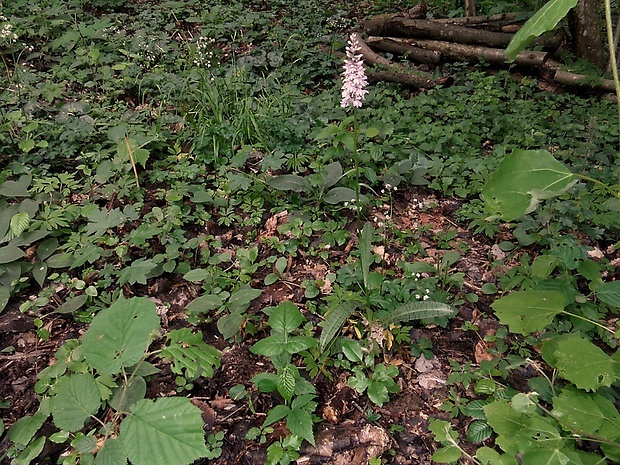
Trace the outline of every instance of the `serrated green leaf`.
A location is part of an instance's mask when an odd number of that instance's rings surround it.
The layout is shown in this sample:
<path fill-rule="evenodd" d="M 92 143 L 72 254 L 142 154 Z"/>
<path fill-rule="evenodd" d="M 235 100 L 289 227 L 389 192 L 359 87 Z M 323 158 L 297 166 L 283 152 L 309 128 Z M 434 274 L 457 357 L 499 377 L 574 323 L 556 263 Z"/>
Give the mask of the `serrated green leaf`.
<path fill-rule="evenodd" d="M 95 461 L 95 465 L 126 465 L 127 461 L 127 453 L 123 444 L 119 439 L 115 438 L 106 440 L 103 446 L 96 456 Z"/>
<path fill-rule="evenodd" d="M 131 415 L 125 418 L 121 424 L 119 438 L 122 442 L 132 465 L 168 465 L 173 463 L 177 465 L 185 465 L 207 455 L 209 451 L 205 444 L 202 416 L 200 409 L 192 404 L 188 398 L 170 397 L 154 400 L 144 399 L 138 402 L 131 410 Z"/>
<path fill-rule="evenodd" d="M 270 336 L 259 341 L 253 345 L 250 349 L 251 352 L 269 357 L 275 356 L 284 352 L 291 354 L 298 353 L 316 345 L 317 341 L 311 337 L 307 336 L 299 336 L 289 337 L 286 341 L 279 335 L 276 336 Z"/>
<path fill-rule="evenodd" d="M 568 14 L 569 10 L 577 5 L 578 0 L 552 0 L 547 3 L 530 18 L 516 33 L 507 47 L 506 52 L 507 61 L 513 61 L 521 51 L 531 43 L 533 39 L 548 31 L 553 30 L 561 20 Z"/>
<path fill-rule="evenodd" d="M 313 425 L 312 416 L 310 412 L 303 408 L 297 408 L 290 411 L 287 416 L 287 427 L 291 433 L 301 437 L 307 441 L 313 446 L 316 446 L 313 433 Z"/>
<path fill-rule="evenodd" d="M 476 458 L 480 461 L 482 465 L 519 465 L 515 458 L 507 454 L 501 454 L 493 449 L 486 447 L 481 447 L 476 452 Z"/>
<path fill-rule="evenodd" d="M 273 331 L 280 333 L 290 333 L 297 329 L 299 326 L 305 319 L 298 308 L 291 301 L 285 301 L 276 307 L 272 312 L 269 318 L 269 325 Z"/>
<path fill-rule="evenodd" d="M 562 163 L 558 161 L 546 150 L 514 150 L 511 154 L 506 156 L 483 189 L 482 193 L 487 211 L 492 215 L 499 214 L 504 221 L 512 221 L 526 215 L 535 210 L 541 199 L 548 199 L 560 195 L 577 182 L 577 177 L 570 172 Z"/>
<path fill-rule="evenodd" d="M 558 396 L 553 398 L 553 415 L 560 423 L 563 427 L 569 431 L 579 431 L 591 435 L 596 435 L 606 419 L 606 415 L 611 415 L 612 423 L 614 416 L 616 421 L 619 420 L 617 411 L 614 405 L 607 399 L 597 394 L 589 394 L 567 386 Z M 604 413 L 597 402 L 595 402 L 594 397 L 598 397 L 609 410 Z"/>
<path fill-rule="evenodd" d="M 478 419 L 482 420 L 486 419 L 484 411 L 484 407 L 493 401 L 489 399 L 479 399 L 470 402 L 461 408 L 461 412 L 465 415 L 470 417 L 474 419 Z"/>
<path fill-rule="evenodd" d="M 14 237 L 20 236 L 23 232 L 27 230 L 30 224 L 30 215 L 26 212 L 20 212 L 13 216 L 10 221 L 10 229 Z"/>
<path fill-rule="evenodd" d="M 172 372 L 182 375 L 189 379 L 194 379 L 199 376 L 208 377 L 212 377 L 214 373 L 214 368 L 219 368 L 221 355 L 219 351 L 205 343 L 201 333 L 193 333 L 188 327 L 183 329 L 170 331 L 166 336 L 169 344 L 161 351 L 161 357 L 165 360 L 173 360 Z"/>
<path fill-rule="evenodd" d="M 527 335 L 533 332 L 544 330 L 551 322 L 555 316 L 563 311 L 566 304 L 566 300 L 564 294 L 558 291 L 525 290 L 513 292 L 495 301 L 491 306 L 500 320 L 502 324 L 507 325 L 511 332 L 520 334 Z"/>
<path fill-rule="evenodd" d="M 620 307 L 620 281 L 613 281 L 609 282 L 606 282 L 602 284 L 595 289 L 595 293 L 597 298 L 606 303 L 615 307 Z"/>
<path fill-rule="evenodd" d="M 288 367 L 286 367 L 279 372 L 278 378 L 276 383 L 278 391 L 287 402 L 291 400 L 295 392 L 296 377 L 292 370 Z"/>
<path fill-rule="evenodd" d="M 493 431 L 489 425 L 484 421 L 479 420 L 471 422 L 467 430 L 467 441 L 473 443 L 481 443 L 490 437 Z"/>
<path fill-rule="evenodd" d="M 557 369 L 559 376 L 570 381 L 579 388 L 589 391 L 594 391 L 604 386 L 609 386 L 618 379 L 618 373 L 620 373 L 620 362 L 613 359 L 600 348 L 578 334 L 568 334 L 554 338 L 543 345 L 543 358 L 553 367 Z"/>
<path fill-rule="evenodd" d="M 55 395 L 51 400 L 51 410 L 54 423 L 58 428 L 72 432 L 80 430 L 88 418 L 97 413 L 101 405 L 98 386 L 93 376 L 88 373 L 62 377 L 54 386 Z"/>
<path fill-rule="evenodd" d="M 90 327 L 82 337 L 82 344 L 83 354 L 87 362 L 101 374 L 118 374 L 123 367 L 130 367 L 142 359 L 154 334 L 159 327 L 159 320 L 154 303 L 145 298 L 132 298 L 119 300 L 106 309 L 101 310 L 94 318 Z"/>
<path fill-rule="evenodd" d="M 458 447 L 454 446 L 448 446 L 439 448 L 432 456 L 431 461 L 438 463 L 452 463 L 458 461 L 462 455 L 462 451 Z"/>
<path fill-rule="evenodd" d="M 367 389 L 367 394 L 370 400 L 375 404 L 381 407 L 385 403 L 389 401 L 389 397 L 388 390 L 385 384 L 381 382 L 371 380 L 368 384 Z"/>
<path fill-rule="evenodd" d="M 144 398 L 146 394 L 146 383 L 143 377 L 137 376 L 133 376 L 128 384 L 122 383 L 119 387 L 114 390 L 111 399 L 107 402 L 112 408 L 118 412 L 128 411 L 131 407 Z"/>

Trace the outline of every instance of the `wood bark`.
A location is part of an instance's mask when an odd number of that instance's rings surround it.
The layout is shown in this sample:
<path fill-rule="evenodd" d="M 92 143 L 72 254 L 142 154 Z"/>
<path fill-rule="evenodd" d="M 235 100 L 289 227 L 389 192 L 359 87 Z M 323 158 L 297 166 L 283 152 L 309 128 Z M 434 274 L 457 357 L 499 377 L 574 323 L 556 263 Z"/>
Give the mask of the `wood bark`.
<path fill-rule="evenodd" d="M 475 0 L 465 0 L 464 4 L 465 10 L 465 16 L 468 17 L 472 17 L 476 15 L 476 4 Z"/>
<path fill-rule="evenodd" d="M 501 49 L 486 47 L 431 40 L 421 40 L 397 38 L 369 37 L 366 43 L 371 47 L 377 50 L 388 51 L 395 53 L 399 50 L 409 58 L 413 59 L 413 55 L 417 50 L 432 51 L 441 54 L 443 57 L 455 60 L 474 62 L 483 60 L 498 65 L 506 65 L 506 59 L 505 50 Z M 515 61 L 517 65 L 531 67 L 542 67 L 548 58 L 548 52 L 526 51 L 519 54 Z"/>
<path fill-rule="evenodd" d="M 579 0 L 578 5 L 569 12 L 569 21 L 576 53 L 578 57 L 590 62 L 602 69 L 605 65 L 605 55 L 601 33 L 600 0 Z"/>
<path fill-rule="evenodd" d="M 557 82 L 566 85 L 576 87 L 581 87 L 608 92 L 615 92 L 615 85 L 613 80 L 605 79 L 594 79 L 588 76 L 561 70 L 557 70 L 552 78 Z"/>
<path fill-rule="evenodd" d="M 384 21 L 369 21 L 364 24 L 367 34 L 375 36 L 383 35 L 421 39 L 434 39 L 465 44 L 482 45 L 495 48 L 503 48 L 507 46 L 514 34 L 490 31 L 452 24 L 420 19 L 411 19 L 403 17 L 395 17 Z M 562 39 L 552 36 L 537 38 L 532 46 L 541 46 L 545 48 L 554 50 L 558 48 Z"/>

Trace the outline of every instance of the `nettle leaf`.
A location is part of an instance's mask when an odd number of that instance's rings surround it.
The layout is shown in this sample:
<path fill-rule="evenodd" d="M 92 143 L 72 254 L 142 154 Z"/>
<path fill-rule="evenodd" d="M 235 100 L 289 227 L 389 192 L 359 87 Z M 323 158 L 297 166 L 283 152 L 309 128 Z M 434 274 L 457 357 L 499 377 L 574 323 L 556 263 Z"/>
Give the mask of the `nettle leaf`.
<path fill-rule="evenodd" d="M 549 325 L 555 316 L 564 310 L 566 303 L 566 299 L 563 293 L 558 291 L 527 290 L 513 292 L 495 301 L 491 306 L 500 320 L 502 324 L 507 325 L 511 332 L 520 334 L 527 335 L 533 332 L 544 330 L 547 325 Z"/>
<path fill-rule="evenodd" d="M 558 375 L 574 384 L 579 388 L 589 391 L 594 391 L 604 386 L 608 387 L 619 378 L 620 370 L 620 362 L 613 359 L 600 348 L 578 334 L 568 334 L 553 338 L 544 344 L 542 352 L 544 360 L 558 370 Z"/>
<path fill-rule="evenodd" d="M 546 150 L 514 150 L 511 154 L 507 155 L 484 187 L 482 193 L 487 211 L 492 215 L 498 214 L 504 221 L 512 221 L 526 215 L 535 210 L 541 200 L 551 198 L 562 194 L 577 182 L 577 177 L 571 173 L 565 165 L 558 161 Z"/>
<path fill-rule="evenodd" d="M 192 404 L 188 398 L 168 397 L 155 400 L 144 399 L 138 402 L 131 410 L 131 415 L 125 418 L 121 424 L 119 438 L 124 446 L 130 461 L 134 465 L 167 465 L 172 464 L 185 465 L 207 455 L 209 451 L 205 444 L 202 416 L 200 409 Z"/>
<path fill-rule="evenodd" d="M 80 430 L 84 425 L 85 421 L 98 412 L 101 405 L 98 385 L 94 378 L 91 374 L 85 373 L 61 377 L 54 387 L 56 393 L 51 400 L 51 411 L 54 423 L 60 429 L 72 432 Z"/>
<path fill-rule="evenodd" d="M 301 437 L 307 441 L 313 446 L 316 446 L 313 431 L 313 422 L 311 413 L 303 407 L 291 409 L 287 416 L 287 427 L 291 433 Z"/>
<path fill-rule="evenodd" d="M 595 291 L 596 296 L 603 302 L 616 307 L 620 307 L 620 281 L 612 281 L 610 282 L 606 282 L 597 287 Z"/>
<path fill-rule="evenodd" d="M 305 319 L 298 308 L 291 301 L 286 301 L 277 306 L 272 312 L 268 322 L 273 331 L 280 333 L 290 333 L 296 330 Z"/>
<path fill-rule="evenodd" d="M 177 374 L 183 375 L 187 378 L 194 379 L 199 376 L 212 377 L 214 373 L 214 368 L 219 368 L 220 364 L 221 354 L 217 349 L 206 344 L 203 340 L 202 333 L 194 333 L 188 328 L 170 331 L 166 336 L 169 344 L 161 351 L 161 356 L 164 360 L 173 361 L 172 371 Z"/>
<path fill-rule="evenodd" d="M 106 309 L 101 310 L 94 318 L 89 328 L 82 337 L 83 354 L 87 362 L 101 374 L 119 374 L 122 368 L 132 366 L 142 359 L 154 334 L 159 327 L 160 322 L 154 303 L 145 298 L 133 298 L 119 300 Z"/>
<path fill-rule="evenodd" d="M 506 52 L 507 61 L 513 61 L 521 51 L 531 43 L 533 39 L 548 31 L 553 30 L 562 19 L 567 16 L 569 10 L 577 5 L 578 0 L 551 0 L 546 4 L 527 21 L 517 32 L 507 47 Z"/>

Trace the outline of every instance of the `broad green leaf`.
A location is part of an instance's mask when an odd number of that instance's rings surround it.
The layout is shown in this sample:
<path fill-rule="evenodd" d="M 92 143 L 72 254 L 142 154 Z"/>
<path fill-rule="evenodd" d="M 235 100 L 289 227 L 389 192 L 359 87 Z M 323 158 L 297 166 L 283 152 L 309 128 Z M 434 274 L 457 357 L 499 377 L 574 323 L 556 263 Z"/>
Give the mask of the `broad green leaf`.
<path fill-rule="evenodd" d="M 80 308 L 87 302 L 88 298 L 88 294 L 82 294 L 77 296 L 69 298 L 61 305 L 55 310 L 55 313 L 64 314 L 68 314 L 74 312 Z"/>
<path fill-rule="evenodd" d="M 355 205 L 356 199 L 356 194 L 355 190 L 349 188 L 343 187 L 336 187 L 327 192 L 323 199 L 327 203 L 333 205 L 341 203 L 347 202 L 352 205 Z M 365 198 L 364 196 L 360 196 L 360 201 L 363 205 Z"/>
<path fill-rule="evenodd" d="M 140 259 L 133 261 L 130 266 L 122 269 L 118 275 L 118 285 L 129 284 L 146 284 L 150 274 L 158 265 L 153 259 L 141 258 Z"/>
<path fill-rule="evenodd" d="M 506 54 L 508 61 L 513 61 L 521 51 L 531 43 L 533 39 L 548 31 L 553 30 L 561 20 L 568 14 L 569 10 L 577 5 L 578 0 L 551 0 L 546 4 L 527 21 L 519 30 L 515 35 L 507 47 Z"/>
<path fill-rule="evenodd" d="M 507 454 L 501 454 L 493 449 L 485 446 L 477 450 L 475 457 L 480 461 L 482 465 L 519 465 L 515 458 Z"/>
<path fill-rule="evenodd" d="M 48 267 L 46 263 L 36 263 L 33 267 L 32 272 L 33 276 L 41 288 L 42 287 L 43 287 L 47 275 Z"/>
<path fill-rule="evenodd" d="M 202 418 L 200 409 L 192 404 L 188 398 L 168 397 L 155 400 L 144 399 L 138 402 L 131 410 L 131 415 L 125 418 L 121 424 L 119 438 L 122 442 L 132 465 L 185 465 L 207 455 L 209 451 L 205 444 Z"/>
<path fill-rule="evenodd" d="M 555 316 L 564 310 L 566 303 L 564 294 L 558 291 L 525 290 L 513 292 L 495 301 L 491 306 L 500 320 L 502 324 L 507 325 L 511 332 L 520 334 L 527 335 L 533 332 L 544 330 L 547 325 L 549 325 Z"/>
<path fill-rule="evenodd" d="M 339 306 L 329 311 L 324 321 L 320 323 L 322 330 L 319 342 L 321 351 L 324 351 L 329 344 L 340 330 L 347 318 L 356 310 L 359 305 L 359 302 L 349 301 L 342 301 Z"/>
<path fill-rule="evenodd" d="M 119 439 L 115 438 L 106 440 L 103 446 L 96 456 L 95 461 L 95 465 L 126 465 L 127 461 L 127 453 L 123 444 Z"/>
<path fill-rule="evenodd" d="M 277 383 L 276 383 L 278 391 L 287 402 L 291 400 L 295 392 L 295 382 L 296 380 L 295 375 L 289 367 L 285 367 L 278 375 Z"/>
<path fill-rule="evenodd" d="M 260 373 L 249 380 L 256 385 L 261 392 L 274 392 L 277 388 L 277 375 L 272 373 Z"/>
<path fill-rule="evenodd" d="M 184 275 L 183 279 L 194 283 L 203 281 L 211 276 L 212 276 L 213 272 L 206 269 L 199 268 L 191 270 Z"/>
<path fill-rule="evenodd" d="M 0 264 L 9 263 L 18 260 L 26 254 L 20 248 L 13 245 L 8 245 L 0 248 Z"/>
<path fill-rule="evenodd" d="M 313 446 L 316 446 L 313 433 L 313 425 L 312 416 L 310 412 L 303 408 L 296 408 L 289 411 L 287 418 L 287 427 L 291 433 L 301 437 L 307 441 Z"/>
<path fill-rule="evenodd" d="M 19 455 L 19 456 L 11 461 L 11 465 L 27 465 L 37 458 L 43 450 L 46 442 L 46 436 L 42 436 L 27 446 Z"/>
<path fill-rule="evenodd" d="M 439 448 L 435 452 L 431 458 L 432 461 L 438 463 L 455 463 L 462 457 L 462 452 L 457 446 L 451 445 Z"/>
<path fill-rule="evenodd" d="M 47 416 L 40 412 L 38 412 L 33 415 L 23 417 L 16 421 L 9 429 L 7 434 L 10 441 L 15 444 L 26 446 L 31 440 L 46 420 Z"/>
<path fill-rule="evenodd" d="M 336 161 L 324 167 L 320 174 L 324 174 L 323 184 L 322 182 L 321 188 L 324 189 L 328 188 L 334 185 L 341 179 L 343 175 L 343 171 L 342 167 L 340 163 Z"/>
<path fill-rule="evenodd" d="M 90 327 L 82 337 L 83 354 L 87 362 L 101 374 L 118 374 L 123 367 L 130 367 L 142 359 L 160 323 L 155 304 L 145 298 L 120 299 L 107 309 L 101 310 L 94 318 Z"/>
<path fill-rule="evenodd" d="M 280 333 L 288 333 L 292 332 L 299 327 L 299 326 L 305 319 L 298 308 L 291 301 L 285 301 L 276 307 L 272 312 L 269 318 L 269 325 L 273 331 Z"/>
<path fill-rule="evenodd" d="M 32 175 L 25 175 L 20 177 L 18 181 L 6 181 L 0 184 L 0 196 L 7 197 L 29 197 L 30 193 L 28 192 L 28 188 L 32 180 Z"/>
<path fill-rule="evenodd" d="M 449 463 L 456 462 L 461 456 L 461 450 L 455 445 L 454 445 L 458 437 L 458 433 L 452 429 L 450 422 L 442 420 L 432 419 L 429 424 L 429 430 L 434 436 L 436 441 L 440 442 L 443 447 L 437 450 L 432 456 L 432 460 L 439 463 Z"/>
<path fill-rule="evenodd" d="M 601 426 L 606 419 L 598 404 L 594 400 L 595 396 L 600 398 L 609 403 L 607 407 L 611 407 L 610 413 L 613 412 L 617 413 L 614 405 L 607 399 L 597 394 L 590 394 L 567 387 L 557 397 L 553 398 L 553 417 L 557 419 L 563 427 L 569 431 L 579 431 L 591 435 L 596 435 Z"/>
<path fill-rule="evenodd" d="M 526 215 L 535 210 L 540 200 L 551 198 L 562 194 L 577 182 L 577 178 L 567 169 L 565 165 L 558 161 L 546 150 L 514 150 L 511 154 L 507 155 L 484 187 L 482 193 L 487 211 L 492 215 L 498 214 L 504 221 L 512 221 Z"/>
<path fill-rule="evenodd" d="M 597 287 L 595 291 L 596 296 L 602 301 L 606 303 L 615 307 L 620 307 L 620 281 L 613 281 L 609 282 L 606 282 Z"/>
<path fill-rule="evenodd" d="M 364 354 L 361 345 L 358 341 L 350 339 L 343 339 L 342 346 L 342 351 L 345 356 L 348 359 L 353 362 L 358 363 L 362 362 Z"/>
<path fill-rule="evenodd" d="M 267 184 L 275 189 L 284 191 L 303 192 L 308 192 L 312 189 L 309 183 L 305 178 L 298 175 L 288 174 L 279 176 L 273 177 L 267 180 Z"/>
<path fill-rule="evenodd" d="M 533 465 L 568 465 L 573 463 L 560 447 L 558 448 L 534 448 L 525 450 L 522 455 L 522 463 L 525 463 Z"/>
<path fill-rule="evenodd" d="M 135 404 L 146 396 L 146 383 L 143 377 L 138 376 L 134 376 L 128 384 L 122 383 L 119 387 L 114 390 L 112 398 L 107 402 L 116 412 L 127 411 Z"/>
<path fill-rule="evenodd" d="M 10 298 L 10 289 L 2 284 L 0 284 L 0 313 L 2 312 L 8 303 L 8 302 Z"/>
<path fill-rule="evenodd" d="M 254 344 L 250 349 L 251 352 L 269 357 L 272 357 L 282 353 L 295 354 L 307 349 L 316 345 L 317 341 L 313 338 L 308 336 L 299 336 L 289 337 L 285 340 L 281 335 L 274 335 L 263 339 Z"/>
<path fill-rule="evenodd" d="M 368 384 L 367 390 L 367 394 L 370 400 L 375 404 L 381 407 L 385 403 L 389 401 L 389 397 L 388 390 L 385 384 L 381 382 L 371 380 Z"/>
<path fill-rule="evenodd" d="M 618 379 L 618 373 L 620 373 L 620 362 L 616 361 L 597 346 L 590 341 L 583 338 L 578 334 L 569 334 L 556 337 L 545 343 L 542 350 L 543 358 L 553 367 L 557 369 L 559 376 L 570 381 L 579 388 L 593 392 L 603 386 L 609 386 Z"/>
<path fill-rule="evenodd" d="M 245 310 L 253 300 L 257 298 L 262 294 L 262 290 L 258 289 L 247 288 L 243 288 L 234 292 L 230 297 L 227 303 L 228 309 L 232 312 L 241 312 Z"/>
<path fill-rule="evenodd" d="M 463 407 L 461 409 L 462 413 L 467 416 L 476 419 L 484 420 L 486 417 L 484 411 L 484 407 L 493 401 L 489 399 L 478 399 L 468 403 Z"/>
<path fill-rule="evenodd" d="M 386 316 L 381 319 L 381 325 L 385 327 L 397 322 L 403 323 L 414 320 L 435 318 L 438 317 L 451 317 L 455 316 L 457 312 L 455 308 L 449 305 L 441 303 L 429 301 L 422 301 L 418 302 L 412 302 L 400 306 L 393 310 Z"/>
<path fill-rule="evenodd" d="M 239 312 L 233 312 L 219 318 L 217 322 L 217 327 L 221 334 L 224 339 L 229 339 L 233 337 L 238 333 L 240 328 L 243 323 L 244 319 L 244 315 Z"/>
<path fill-rule="evenodd" d="M 224 304 L 223 300 L 220 296 L 212 294 L 208 294 L 200 297 L 187 304 L 186 309 L 193 314 L 200 314 L 207 313 L 220 307 Z"/>
<path fill-rule="evenodd" d="M 54 386 L 55 395 L 51 400 L 51 410 L 54 423 L 58 428 L 72 432 L 80 430 L 88 419 L 97 412 L 101 406 L 101 402 L 99 392 L 99 388 L 93 376 L 88 373 L 62 377 Z"/>

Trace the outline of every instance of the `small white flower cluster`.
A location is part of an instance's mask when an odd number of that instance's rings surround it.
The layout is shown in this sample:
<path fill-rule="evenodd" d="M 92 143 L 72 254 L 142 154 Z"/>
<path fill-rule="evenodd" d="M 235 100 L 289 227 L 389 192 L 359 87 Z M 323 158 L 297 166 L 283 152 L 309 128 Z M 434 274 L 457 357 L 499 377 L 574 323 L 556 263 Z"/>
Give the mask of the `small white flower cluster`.
<path fill-rule="evenodd" d="M 13 31 L 13 27 L 10 23 L 6 22 L 0 27 L 0 40 L 4 41 L 9 44 L 14 42 L 18 40 L 18 35 Z M 7 18 L 1 15 L 0 16 L 0 22 L 7 21 Z"/>
<path fill-rule="evenodd" d="M 384 223 L 379 217 L 375 216 L 374 219 L 378 227 L 383 227 L 384 225 Z M 392 217 L 388 214 L 386 214 L 385 217 L 385 221 L 389 221 L 391 218 Z"/>
<path fill-rule="evenodd" d="M 391 184 L 387 183 L 385 184 L 385 188 L 381 190 L 381 194 L 385 194 L 387 190 L 388 194 L 391 191 L 397 191 L 397 186 L 392 186 Z"/>
<path fill-rule="evenodd" d="M 357 200 L 353 199 L 350 201 L 345 201 L 343 204 L 345 208 L 349 208 L 353 211 L 357 211 L 359 209 L 361 212 L 361 207 L 356 205 L 356 201 Z"/>
<path fill-rule="evenodd" d="M 213 51 L 210 49 L 212 44 L 215 42 L 214 38 L 200 36 L 195 42 L 195 52 L 194 56 L 193 63 L 198 66 L 205 66 L 209 69 L 212 65 L 212 60 L 214 56 Z"/>
<path fill-rule="evenodd" d="M 412 210 L 420 209 L 420 210 L 424 208 L 426 206 L 424 202 L 422 201 L 418 201 L 414 199 L 411 203 L 410 206 Z"/>

